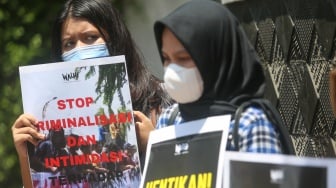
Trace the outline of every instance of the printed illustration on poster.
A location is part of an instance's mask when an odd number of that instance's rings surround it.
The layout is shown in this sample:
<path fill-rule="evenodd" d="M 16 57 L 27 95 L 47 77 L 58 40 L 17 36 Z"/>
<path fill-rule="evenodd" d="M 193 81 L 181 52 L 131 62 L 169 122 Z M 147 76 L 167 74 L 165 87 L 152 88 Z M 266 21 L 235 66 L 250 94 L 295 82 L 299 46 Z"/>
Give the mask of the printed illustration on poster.
<path fill-rule="evenodd" d="M 24 112 L 34 115 L 38 120 L 38 130 L 47 136 L 47 139 L 42 141 L 35 147 L 29 143 L 29 161 L 33 187 L 139 187 L 141 176 L 137 144 L 133 118 L 133 112 L 125 60 L 124 56 L 111 57 L 83 60 L 72 62 L 61 62 L 19 67 L 23 106 Z"/>

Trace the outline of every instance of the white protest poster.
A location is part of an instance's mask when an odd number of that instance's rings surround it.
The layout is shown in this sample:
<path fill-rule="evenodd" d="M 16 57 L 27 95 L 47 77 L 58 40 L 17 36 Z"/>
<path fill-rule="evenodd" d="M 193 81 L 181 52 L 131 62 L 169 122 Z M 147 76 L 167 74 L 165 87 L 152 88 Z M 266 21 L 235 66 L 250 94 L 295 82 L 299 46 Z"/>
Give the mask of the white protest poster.
<path fill-rule="evenodd" d="M 302 157 L 276 154 L 262 154 L 252 153 L 230 152 L 225 152 L 224 157 L 224 188 L 332 188 L 336 187 L 336 181 L 335 177 L 336 173 L 336 159 L 324 158 Z"/>
<path fill-rule="evenodd" d="M 23 66 L 19 68 L 22 97 L 24 113 L 32 114 L 38 121 L 37 129 L 46 135 L 48 139 L 42 140 L 35 148 L 32 144 L 28 144 L 29 163 L 33 187 L 83 187 L 87 188 L 94 187 L 135 187 L 139 187 L 141 177 L 137 144 L 130 93 L 129 83 L 124 56 L 117 56 L 67 62 L 61 62 L 27 66 Z"/>
<path fill-rule="evenodd" d="M 192 121 L 180 124 L 176 126 L 170 126 L 160 129 L 151 132 L 147 148 L 145 166 L 140 187 L 145 188 L 168 187 L 203 187 L 208 188 L 217 187 L 221 187 L 222 183 L 222 178 L 223 152 L 225 151 L 231 115 L 224 115 L 222 116 L 215 116 L 199 120 Z"/>

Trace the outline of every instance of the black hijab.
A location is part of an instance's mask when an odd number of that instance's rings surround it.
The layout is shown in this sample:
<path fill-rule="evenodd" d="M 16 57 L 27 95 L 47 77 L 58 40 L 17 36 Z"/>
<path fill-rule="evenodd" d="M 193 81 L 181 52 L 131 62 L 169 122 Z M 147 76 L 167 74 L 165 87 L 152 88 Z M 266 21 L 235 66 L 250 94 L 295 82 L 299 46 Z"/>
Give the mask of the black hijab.
<path fill-rule="evenodd" d="M 251 99 L 262 97 L 264 92 L 264 76 L 261 64 L 256 53 L 234 15 L 225 7 L 221 4 L 210 0 L 193 0 L 184 4 L 162 19 L 155 22 L 154 29 L 157 45 L 162 59 L 161 49 L 162 47 L 162 32 L 165 27 L 169 28 L 189 53 L 194 61 L 203 79 L 204 89 L 203 93 L 199 100 L 191 103 L 183 104 L 179 104 L 179 108 L 183 119 L 187 121 L 203 118 L 210 116 L 228 114 L 233 114 L 238 106 L 242 103 Z"/>

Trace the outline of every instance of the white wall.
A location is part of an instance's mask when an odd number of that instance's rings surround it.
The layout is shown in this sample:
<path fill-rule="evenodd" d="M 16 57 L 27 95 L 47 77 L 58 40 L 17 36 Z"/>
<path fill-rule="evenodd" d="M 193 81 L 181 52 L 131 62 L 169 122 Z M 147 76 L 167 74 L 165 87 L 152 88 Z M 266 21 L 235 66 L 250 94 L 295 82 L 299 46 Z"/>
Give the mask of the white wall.
<path fill-rule="evenodd" d="M 157 47 L 155 42 L 154 35 L 153 26 L 155 21 L 163 17 L 180 5 L 188 1 L 186 0 L 133 0 L 140 4 L 138 9 L 132 6 L 126 10 L 125 18 L 127 21 L 127 25 L 135 41 L 139 48 L 142 52 L 145 58 L 146 63 L 150 70 L 157 76 L 162 79 L 163 71 L 162 66 Z"/>

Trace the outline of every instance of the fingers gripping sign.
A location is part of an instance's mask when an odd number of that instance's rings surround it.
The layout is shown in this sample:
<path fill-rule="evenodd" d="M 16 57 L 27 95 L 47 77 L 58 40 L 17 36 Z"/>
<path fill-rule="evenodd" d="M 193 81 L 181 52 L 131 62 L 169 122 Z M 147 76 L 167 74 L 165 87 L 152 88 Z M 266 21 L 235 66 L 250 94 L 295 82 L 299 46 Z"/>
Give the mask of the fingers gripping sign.
<path fill-rule="evenodd" d="M 27 156 L 27 148 L 26 143 L 27 141 L 35 145 L 37 145 L 39 141 L 45 139 L 45 135 L 38 132 L 36 127 L 37 121 L 34 117 L 28 114 L 23 114 L 15 121 L 12 127 L 13 140 L 17 151 L 20 155 L 25 156 Z"/>
<path fill-rule="evenodd" d="M 141 112 L 139 111 L 134 111 L 135 120 L 135 124 L 136 128 L 137 138 L 139 145 L 140 151 L 145 152 L 149 135 L 150 131 L 154 130 L 154 127 L 151 120 Z"/>

